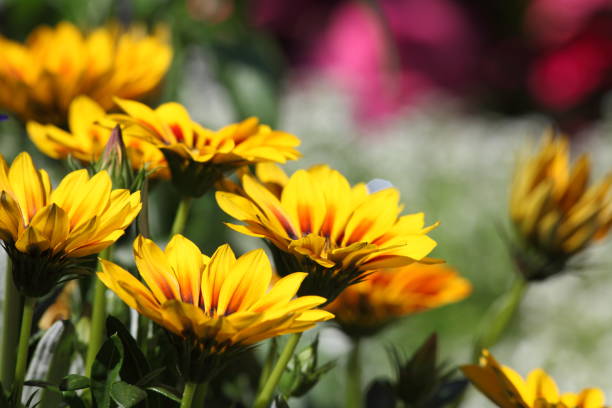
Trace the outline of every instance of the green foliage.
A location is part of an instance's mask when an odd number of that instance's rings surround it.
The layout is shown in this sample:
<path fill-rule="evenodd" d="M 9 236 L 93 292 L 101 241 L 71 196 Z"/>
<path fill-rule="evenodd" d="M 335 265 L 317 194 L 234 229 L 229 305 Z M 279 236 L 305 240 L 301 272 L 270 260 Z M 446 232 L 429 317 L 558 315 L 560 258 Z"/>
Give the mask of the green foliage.
<path fill-rule="evenodd" d="M 318 337 L 317 335 L 311 344 L 293 356 L 292 360 L 290 361 L 280 382 L 279 387 L 282 393 L 285 398 L 296 397 L 301 397 L 307 393 L 318 383 L 322 376 L 331 370 L 335 367 L 335 362 L 332 361 L 320 366 L 318 364 Z"/>
<path fill-rule="evenodd" d="M 410 358 L 405 361 L 396 349 L 391 349 L 390 354 L 396 370 L 395 380 L 377 379 L 370 384 L 366 398 L 367 402 L 367 408 L 391 408 L 396 406 L 400 400 L 406 408 L 442 408 L 449 407 L 461 397 L 467 384 L 467 380 L 454 378 L 454 370 L 448 370 L 445 366 L 438 363 L 438 343 L 436 334 L 432 334 L 413 354 Z"/>

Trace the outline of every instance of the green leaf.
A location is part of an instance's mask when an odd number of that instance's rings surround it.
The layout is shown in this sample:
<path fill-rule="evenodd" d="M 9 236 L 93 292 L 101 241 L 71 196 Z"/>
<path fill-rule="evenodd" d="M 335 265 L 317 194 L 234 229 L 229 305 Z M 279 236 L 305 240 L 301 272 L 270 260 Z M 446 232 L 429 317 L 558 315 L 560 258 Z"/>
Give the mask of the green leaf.
<path fill-rule="evenodd" d="M 142 401 L 147 397 L 147 393 L 139 387 L 134 386 L 122 381 L 120 381 L 112 384 L 110 392 L 111 397 L 120 407 L 125 408 L 130 408 Z"/>
<path fill-rule="evenodd" d="M 166 367 L 160 367 L 150 372 L 144 376 L 135 383 L 135 385 L 142 387 L 146 386 L 156 379 L 160 374 L 166 370 Z"/>
<path fill-rule="evenodd" d="M 70 374 L 62 379 L 60 383 L 59 387 L 61 391 L 73 391 L 90 387 L 90 381 L 88 377 L 83 376 L 75 374 Z"/>
<path fill-rule="evenodd" d="M 154 386 L 150 387 L 147 387 L 146 389 L 162 395 L 163 396 L 174 401 L 178 403 L 181 403 L 181 397 L 176 394 L 177 393 L 172 392 L 169 388 L 161 386 Z"/>
<path fill-rule="evenodd" d="M 140 350 L 135 340 L 120 320 L 110 315 L 106 321 L 106 330 L 108 334 L 116 334 L 122 343 L 124 352 L 124 359 L 120 373 L 121 379 L 131 384 L 136 384 L 145 376 L 150 373 L 151 369 L 144 355 Z"/>
<path fill-rule="evenodd" d="M 63 392 L 62 393 L 62 401 L 66 404 L 67 404 L 69 408 L 85 408 L 87 407 L 85 403 L 79 395 L 74 391 L 65 391 Z"/>
<path fill-rule="evenodd" d="M 114 334 L 105 341 L 97 355 L 92 367 L 91 382 L 91 386 L 93 397 L 93 404 L 95 408 L 110 408 L 110 400 L 111 402 L 110 392 L 112 384 L 119 380 L 119 375 L 123 361 L 124 351 L 122 343 L 117 334 Z"/>

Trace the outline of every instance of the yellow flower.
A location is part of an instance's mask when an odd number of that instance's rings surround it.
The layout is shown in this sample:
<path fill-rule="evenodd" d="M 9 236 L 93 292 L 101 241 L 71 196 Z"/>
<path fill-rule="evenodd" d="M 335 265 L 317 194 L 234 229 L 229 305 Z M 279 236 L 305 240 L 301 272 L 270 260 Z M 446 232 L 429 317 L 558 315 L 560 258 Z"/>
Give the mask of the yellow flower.
<path fill-rule="evenodd" d="M 268 240 L 275 255 L 276 265 L 281 275 L 300 270 L 309 271 L 309 278 L 305 281 L 300 293 L 322 295 L 331 301 L 346 287 L 359 281 L 362 276 L 369 271 L 406 265 L 424 258 L 437 244 L 426 234 L 438 224 L 424 227 L 424 213 L 418 213 L 400 216 L 403 207 L 399 203 L 399 191 L 393 187 L 370 193 L 364 183 L 352 187 L 340 173 L 326 166 L 316 166 L 308 170 L 299 170 L 289 177 L 277 196 L 251 175 L 245 174 L 242 178 L 242 194 L 220 191 L 216 193 L 217 202 L 224 211 L 247 225 L 227 224 L 238 232 Z M 277 187 L 284 182 L 277 170 L 269 166 L 264 171 L 258 170 L 267 185 L 275 179 Z"/>
<path fill-rule="evenodd" d="M 222 354 L 240 349 L 271 337 L 308 330 L 317 323 L 334 318 L 331 313 L 314 308 L 325 302 L 324 298 L 314 296 L 294 297 L 306 273 L 292 274 L 278 281 L 268 290 L 272 275 L 272 269 L 264 250 L 254 250 L 236 259 L 229 245 L 220 246 L 210 258 L 200 252 L 196 245 L 181 235 L 175 235 L 163 251 L 153 242 L 140 236 L 134 241 L 134 255 L 139 273 L 145 284 L 120 267 L 102 259 L 102 270 L 97 276 L 128 305 L 181 338 L 183 342 L 195 344 L 195 348 L 208 355 Z"/>
<path fill-rule="evenodd" d="M 571 256 L 583 250 L 594 241 L 605 236 L 612 224 L 612 176 L 607 176 L 601 183 L 589 186 L 590 166 L 588 156 L 582 155 L 570 170 L 569 161 L 569 148 L 567 138 L 556 137 L 550 132 L 544 136 L 539 153 L 520 162 L 515 173 L 510 198 L 510 216 L 526 247 L 533 250 L 545 260 L 536 263 L 532 260 L 520 259 L 521 264 L 526 264 L 527 278 L 533 280 L 543 279 L 560 271 Z"/>
<path fill-rule="evenodd" d="M 534 369 L 525 380 L 516 372 L 510 368 L 499 364 L 487 350 L 483 350 L 479 365 L 469 365 L 461 367 L 462 371 L 477 388 L 494 403 L 501 408 L 604 408 L 605 396 L 601 390 L 594 388 L 587 388 L 578 393 L 568 393 L 560 394 L 555 381 L 541 369 Z"/>
<path fill-rule="evenodd" d="M 126 114 L 111 116 L 126 126 L 126 134 L 137 137 L 159 147 L 168 161 L 174 183 L 185 196 L 197 197 L 203 194 L 227 173 L 242 166 L 262 162 L 276 162 L 281 163 L 298 158 L 300 155 L 296 148 L 300 143 L 299 138 L 285 132 L 273 130 L 268 126 L 260 124 L 257 118 L 250 118 L 238 123 L 229 125 L 217 131 L 207 129 L 192 120 L 187 110 L 182 105 L 173 102 L 163 104 L 154 110 L 139 102 L 122 99 L 116 99 L 117 103 Z"/>
<path fill-rule="evenodd" d="M 46 123 L 63 124 L 66 120 L 66 113 L 72 100 L 82 94 L 89 95 L 105 109 L 113 107 L 113 97 L 142 98 L 156 89 L 168 69 L 172 58 L 172 51 L 168 43 L 168 33 L 163 29 L 158 29 L 154 36 L 148 36 L 143 27 L 135 26 L 123 31 L 117 24 L 99 28 L 86 35 L 71 23 L 61 22 L 54 29 L 43 25 L 30 34 L 25 45 L 0 37 L 0 106 L 16 113 L 25 120 L 30 119 Z"/>
<path fill-rule="evenodd" d="M 75 98 L 70 105 L 68 116 L 69 132 L 51 124 L 43 125 L 33 121 L 27 122 L 27 130 L 32 141 L 44 154 L 55 159 L 65 159 L 70 155 L 85 164 L 95 163 L 102 156 L 115 122 L 107 118 L 106 112 L 98 103 L 86 96 L 81 95 Z M 151 177 L 169 178 L 166 160 L 161 152 L 156 146 L 141 139 L 129 135 L 124 135 L 124 141 L 133 169 L 138 170 L 145 166 L 154 172 Z"/>
<path fill-rule="evenodd" d="M 80 258 L 95 254 L 113 244 L 124 232 L 141 209 L 140 192 L 131 194 L 128 190 L 119 189 L 113 190 L 111 180 L 106 172 L 101 172 L 90 178 L 86 170 L 72 171 L 63 179 L 56 189 L 52 190 L 48 174 L 43 170 L 37 170 L 28 154 L 24 152 L 16 158 L 9 169 L 4 159 L 0 156 L 0 236 L 13 262 L 13 272 L 16 285 L 26 296 L 42 296 L 54 286 L 60 277 L 77 273 L 75 262 Z"/>
<path fill-rule="evenodd" d="M 335 319 L 348 334 L 357 336 L 374 334 L 389 323 L 400 317 L 416 313 L 462 300 L 470 294 L 471 286 L 469 282 L 460 276 L 454 269 L 444 265 L 425 265 L 416 263 L 399 268 L 381 271 L 374 271 L 361 282 L 345 289 L 326 309 L 335 314 Z"/>

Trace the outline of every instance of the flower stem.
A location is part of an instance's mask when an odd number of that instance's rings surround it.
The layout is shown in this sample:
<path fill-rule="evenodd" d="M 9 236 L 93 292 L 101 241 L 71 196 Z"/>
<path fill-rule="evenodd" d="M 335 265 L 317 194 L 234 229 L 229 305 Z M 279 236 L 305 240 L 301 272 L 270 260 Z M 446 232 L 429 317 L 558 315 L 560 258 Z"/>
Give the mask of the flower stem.
<path fill-rule="evenodd" d="M 527 282 L 521 277 L 517 277 L 511 288 L 489 308 L 482 322 L 482 328 L 475 344 L 473 360 L 478 361 L 482 349 L 489 348 L 495 345 L 501 338 L 510 322 L 516 313 L 527 288 Z"/>
<path fill-rule="evenodd" d="M 205 404 L 205 400 L 208 387 L 208 382 L 203 382 L 198 384 L 195 393 L 193 400 L 194 407 L 197 408 L 204 408 Z"/>
<path fill-rule="evenodd" d="M 9 388 L 13 382 L 16 359 L 15 349 L 17 349 L 19 328 L 23 311 L 23 297 L 18 291 L 13 281 L 11 260 L 7 256 L 6 265 L 4 288 L 2 336 L 0 363 L 1 368 L 0 377 L 0 383 Z"/>
<path fill-rule="evenodd" d="M 183 395 L 181 401 L 180 408 L 191 408 L 194 401 L 194 399 L 198 387 L 198 383 L 192 382 L 191 381 L 186 383 L 184 388 Z M 195 407 L 203 407 L 203 405 L 195 405 Z"/>
<path fill-rule="evenodd" d="M 288 363 L 292 356 L 301 337 L 302 333 L 294 333 L 289 338 L 282 351 L 280 356 L 268 378 L 258 394 L 254 403 L 253 408 L 267 408 L 269 405 L 276 387 Z"/>
<path fill-rule="evenodd" d="M 278 346 L 276 338 L 270 338 L 270 346 L 263 366 L 261 371 L 258 389 L 262 389 L 265 383 L 268 378 L 273 367 L 273 365 L 277 352 Z"/>
<path fill-rule="evenodd" d="M 362 404 L 361 377 L 360 350 L 360 340 L 355 338 L 353 346 L 349 354 L 346 367 L 347 371 L 346 406 L 348 408 L 361 408 Z"/>
<path fill-rule="evenodd" d="M 25 297 L 21 326 L 18 348 L 17 349 L 17 361 L 15 371 L 15 378 L 13 390 L 14 402 L 15 400 L 17 406 L 19 406 L 27 367 L 29 340 L 32 327 L 32 320 L 36 298 L 29 297 Z"/>
<path fill-rule="evenodd" d="M 187 196 L 183 196 L 179 204 L 172 227 L 170 236 L 172 237 L 176 234 L 182 234 L 184 230 L 188 217 L 191 204 L 192 198 Z"/>
<path fill-rule="evenodd" d="M 86 374 L 89 378 L 91 374 L 91 370 L 97 354 L 102 344 L 103 340 L 104 327 L 106 319 L 106 286 L 96 277 L 94 277 L 94 293 L 92 314 L 89 340 L 86 359 Z M 111 255 L 110 247 L 103 250 L 100 254 L 100 258 L 109 259 Z"/>

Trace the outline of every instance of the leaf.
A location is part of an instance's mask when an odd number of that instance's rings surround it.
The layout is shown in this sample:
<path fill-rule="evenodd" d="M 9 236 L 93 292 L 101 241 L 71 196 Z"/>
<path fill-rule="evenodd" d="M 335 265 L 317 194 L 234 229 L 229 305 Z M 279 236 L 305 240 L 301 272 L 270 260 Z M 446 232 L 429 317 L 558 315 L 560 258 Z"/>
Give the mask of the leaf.
<path fill-rule="evenodd" d="M 127 383 L 123 381 L 119 381 L 112 384 L 110 392 L 111 397 L 120 407 L 125 408 L 130 408 L 142 401 L 147 397 L 147 393 L 140 388 Z"/>
<path fill-rule="evenodd" d="M 181 403 L 181 397 L 177 396 L 177 394 L 173 393 L 169 388 L 162 386 L 153 386 L 151 387 L 147 387 L 146 390 L 149 390 L 159 394 L 178 403 Z"/>
<path fill-rule="evenodd" d="M 144 376 L 135 383 L 135 385 L 142 387 L 147 385 L 149 384 L 155 379 L 163 372 L 166 370 L 166 367 L 160 367 L 150 372 Z"/>
<path fill-rule="evenodd" d="M 119 375 L 123 361 L 124 351 L 122 343 L 117 334 L 114 334 L 105 341 L 97 355 L 92 367 L 91 382 L 91 387 L 93 398 L 93 404 L 95 408 L 110 408 L 110 392 L 112 384 L 119 380 Z"/>
<path fill-rule="evenodd" d="M 393 385 L 387 380 L 378 379 L 373 381 L 368 388 L 366 396 L 365 408 L 395 408 L 396 404 L 396 398 Z"/>
<path fill-rule="evenodd" d="M 150 373 L 151 369 L 144 355 L 140 350 L 135 340 L 120 320 L 110 315 L 106 321 L 106 329 L 108 334 L 116 334 L 122 343 L 124 352 L 123 358 L 123 362 L 120 373 L 121 379 L 131 384 L 136 384 L 144 377 Z"/>
<path fill-rule="evenodd" d="M 290 408 L 286 397 L 282 395 L 277 395 L 274 399 L 273 404 L 272 406 L 276 408 Z"/>
<path fill-rule="evenodd" d="M 59 388 L 62 391 L 73 391 L 90 387 L 90 381 L 88 377 L 83 376 L 76 374 L 69 374 L 68 376 L 64 377 L 60 383 Z"/>
<path fill-rule="evenodd" d="M 75 347 L 76 332 L 73 324 L 69 321 L 57 321 L 44 333 L 37 345 L 31 360 L 26 378 L 41 379 L 52 387 L 39 385 L 42 389 L 36 397 L 32 397 L 33 390 L 29 388 L 24 389 L 24 395 L 21 400 L 29 399 L 34 404 L 40 402 L 39 408 L 54 408 L 58 406 L 61 400 L 61 394 L 56 386 L 67 373 L 69 369 L 69 362 L 74 351 Z"/>
<path fill-rule="evenodd" d="M 74 391 L 65 391 L 63 392 L 62 393 L 62 399 L 64 403 L 68 405 L 69 408 L 84 408 L 88 407 L 86 405 L 79 395 Z"/>

